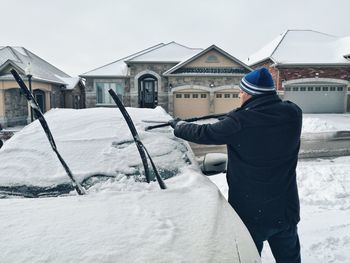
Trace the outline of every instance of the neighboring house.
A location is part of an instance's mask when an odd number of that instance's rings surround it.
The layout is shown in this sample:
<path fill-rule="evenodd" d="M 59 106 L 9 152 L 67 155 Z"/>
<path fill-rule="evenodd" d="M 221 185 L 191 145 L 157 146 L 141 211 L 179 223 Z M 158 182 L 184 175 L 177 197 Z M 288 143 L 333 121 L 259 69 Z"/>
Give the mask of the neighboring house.
<path fill-rule="evenodd" d="M 10 72 L 12 68 L 16 69 L 29 87 L 29 79 L 27 76 L 31 75 L 31 85 L 33 93 L 37 101 L 43 112 L 55 107 L 64 108 L 85 108 L 85 86 L 83 82 L 80 78 L 73 78 L 50 64 L 23 47 L 0 46 L 0 124 L 5 127 L 7 126 L 24 125 L 28 123 L 31 119 L 29 107 L 26 99 L 21 93 L 18 85 Z M 25 71 L 30 68 L 30 72 Z"/>
<path fill-rule="evenodd" d="M 310 30 L 289 30 L 279 36 L 247 59 L 246 63 L 253 68 L 268 67 L 274 78 L 278 90 L 280 94 L 284 99 L 294 101 L 302 108 L 305 113 L 341 113 L 350 111 L 350 36 L 346 37 L 338 37 Z"/>
<path fill-rule="evenodd" d="M 190 48 L 174 42 L 165 44 L 161 43 L 96 69 L 80 75 L 86 80 L 86 107 L 107 106 L 115 106 L 108 92 L 110 88 L 114 89 L 119 96 L 121 96 L 125 105 L 134 107 L 153 108 L 159 105 L 174 116 L 185 117 L 207 115 L 205 114 L 227 112 L 239 106 L 239 80 L 252 69 L 231 55 L 214 45 L 206 49 Z"/>

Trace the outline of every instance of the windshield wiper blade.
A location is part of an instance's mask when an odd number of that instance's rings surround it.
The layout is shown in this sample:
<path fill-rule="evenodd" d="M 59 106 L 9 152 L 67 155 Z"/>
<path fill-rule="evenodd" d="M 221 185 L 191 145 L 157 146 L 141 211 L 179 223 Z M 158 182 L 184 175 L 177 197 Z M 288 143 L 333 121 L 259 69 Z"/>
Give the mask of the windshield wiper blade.
<path fill-rule="evenodd" d="M 39 121 L 48 139 L 53 150 L 56 154 L 61 163 L 70 179 L 72 182 L 73 186 L 79 195 L 87 194 L 86 193 L 84 189 L 75 178 L 67 164 L 59 153 L 53 137 L 46 121 L 43 115 L 37 102 L 32 94 L 15 69 L 11 69 L 11 72 L 14 77 L 16 81 L 19 85 L 28 102 L 33 110 L 34 113 L 36 117 Z"/>
<path fill-rule="evenodd" d="M 113 89 L 109 89 L 109 91 L 108 91 L 117 105 L 123 116 L 132 134 L 135 143 L 139 152 L 144 167 L 146 179 L 149 184 L 150 180 L 150 174 L 146 155 L 147 155 L 149 159 L 157 180 L 161 189 L 166 189 L 166 186 L 157 169 L 149 153 L 144 145 L 141 141 L 137 131 L 133 122 L 125 107 L 122 102 L 114 91 Z"/>

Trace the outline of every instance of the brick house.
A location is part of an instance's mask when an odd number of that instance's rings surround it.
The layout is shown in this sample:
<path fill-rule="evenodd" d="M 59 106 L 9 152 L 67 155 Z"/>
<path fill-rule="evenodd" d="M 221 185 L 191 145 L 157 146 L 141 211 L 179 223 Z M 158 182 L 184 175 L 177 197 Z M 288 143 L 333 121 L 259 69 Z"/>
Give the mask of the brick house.
<path fill-rule="evenodd" d="M 198 116 L 214 113 L 227 112 L 239 106 L 238 96 L 240 79 L 251 70 L 248 66 L 223 50 L 214 45 L 206 49 L 190 48 L 175 42 L 164 44 L 159 44 L 80 75 L 86 80 L 86 101 L 87 107 L 106 106 L 115 106 L 108 93 L 108 89 L 113 88 L 121 98 L 126 106 L 150 108 L 161 106 L 172 115 L 181 117 Z"/>
<path fill-rule="evenodd" d="M 302 108 L 305 113 L 341 113 L 350 111 L 350 36 L 346 37 L 337 37 L 322 33 L 310 30 L 287 30 L 254 54 L 253 54 L 245 61 L 251 68 L 267 67 L 273 76 L 279 93 L 285 99 L 294 101 Z"/>
<path fill-rule="evenodd" d="M 29 87 L 29 76 L 30 76 L 33 93 L 42 111 L 45 112 L 52 108 L 60 107 L 61 108 L 85 108 L 85 86 L 81 78 L 73 78 L 63 72 L 23 47 L 0 46 L 0 123 L 2 127 L 21 125 L 25 125 L 31 121 L 29 106 L 25 97 L 21 95 L 19 87 L 10 72 L 12 68 L 16 69 Z"/>

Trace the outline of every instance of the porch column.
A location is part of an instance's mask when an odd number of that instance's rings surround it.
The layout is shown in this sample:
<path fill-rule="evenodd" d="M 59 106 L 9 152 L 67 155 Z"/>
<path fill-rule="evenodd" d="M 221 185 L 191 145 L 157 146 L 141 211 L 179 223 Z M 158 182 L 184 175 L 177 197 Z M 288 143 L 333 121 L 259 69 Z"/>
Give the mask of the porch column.
<path fill-rule="evenodd" d="M 51 109 L 51 103 L 50 96 L 51 92 L 49 91 L 45 91 L 45 112 Z"/>
<path fill-rule="evenodd" d="M 2 124 L 6 124 L 5 107 L 5 91 L 4 89 L 0 89 L 0 121 Z"/>
<path fill-rule="evenodd" d="M 209 97 L 209 112 L 210 114 L 215 113 L 214 102 L 215 98 L 214 95 L 214 91 L 210 90 Z"/>

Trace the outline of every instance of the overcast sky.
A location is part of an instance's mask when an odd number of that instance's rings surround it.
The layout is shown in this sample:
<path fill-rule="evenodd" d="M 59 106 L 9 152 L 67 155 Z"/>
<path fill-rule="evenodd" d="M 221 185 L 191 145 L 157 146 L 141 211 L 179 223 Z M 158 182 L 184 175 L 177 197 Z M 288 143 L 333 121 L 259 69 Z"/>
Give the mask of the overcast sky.
<path fill-rule="evenodd" d="M 350 0 L 178 0 L 174 1 L 162 0 L 13 0 L 0 0 L 1 20 L 0 46 L 23 46 L 65 72 L 73 76 L 81 74 L 156 44 L 174 41 L 187 46 L 205 48 L 213 44 L 218 46 L 237 58 L 243 60 L 283 32 L 288 29 L 310 29 L 338 36 L 345 36 L 350 35 Z"/>

